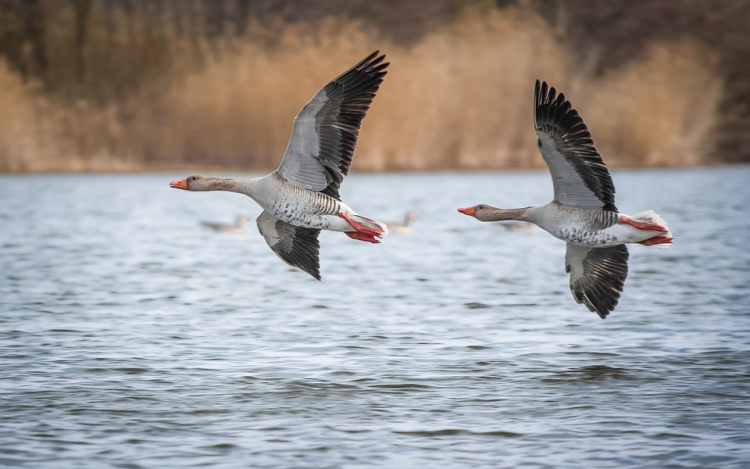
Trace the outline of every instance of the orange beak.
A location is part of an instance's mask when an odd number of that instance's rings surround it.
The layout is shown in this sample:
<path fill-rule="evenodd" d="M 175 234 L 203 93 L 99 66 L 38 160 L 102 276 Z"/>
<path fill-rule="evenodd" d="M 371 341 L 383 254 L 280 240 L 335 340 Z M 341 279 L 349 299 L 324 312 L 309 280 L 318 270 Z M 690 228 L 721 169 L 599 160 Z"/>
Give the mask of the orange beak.
<path fill-rule="evenodd" d="M 458 212 L 465 214 L 465 215 L 474 216 L 475 212 L 475 207 L 470 207 L 468 208 L 460 208 L 459 207 Z"/>
<path fill-rule="evenodd" d="M 183 180 L 171 182 L 170 185 L 171 188 L 181 189 L 184 190 L 188 190 L 187 181 L 187 179 L 183 179 Z"/>

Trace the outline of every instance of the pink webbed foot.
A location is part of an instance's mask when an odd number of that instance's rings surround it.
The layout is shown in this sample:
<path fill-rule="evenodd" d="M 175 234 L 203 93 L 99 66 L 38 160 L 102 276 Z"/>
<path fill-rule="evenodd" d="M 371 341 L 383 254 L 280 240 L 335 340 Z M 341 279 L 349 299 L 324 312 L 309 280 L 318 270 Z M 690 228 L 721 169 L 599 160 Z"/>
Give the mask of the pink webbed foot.
<path fill-rule="evenodd" d="M 353 239 L 363 241 L 369 242 L 375 244 L 380 243 L 380 240 L 376 239 L 373 235 L 369 235 L 364 233 L 356 232 L 344 232 L 347 236 Z"/>
<path fill-rule="evenodd" d="M 626 217 L 620 217 L 619 222 L 628 224 L 638 229 L 643 230 L 648 230 L 655 231 L 666 232 L 669 230 L 663 226 L 657 224 L 649 223 L 644 223 L 635 221 Z"/>
<path fill-rule="evenodd" d="M 668 236 L 663 236 L 659 235 L 661 236 L 656 236 L 637 243 L 647 246 L 662 244 L 671 244 L 674 239 Z"/>
<path fill-rule="evenodd" d="M 347 214 L 342 212 L 338 215 L 343 218 L 359 233 L 367 235 L 371 237 L 382 237 L 382 233 L 375 229 L 370 228 L 360 223 L 355 221 Z"/>

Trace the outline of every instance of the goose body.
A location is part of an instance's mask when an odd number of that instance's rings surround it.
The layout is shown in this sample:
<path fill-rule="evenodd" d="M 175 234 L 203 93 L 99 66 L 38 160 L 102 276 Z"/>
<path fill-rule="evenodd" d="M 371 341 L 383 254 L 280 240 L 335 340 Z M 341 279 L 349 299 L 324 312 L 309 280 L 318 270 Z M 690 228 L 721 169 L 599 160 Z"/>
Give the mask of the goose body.
<path fill-rule="evenodd" d="M 525 221 L 535 225 L 567 243 L 565 269 L 570 275 L 570 287 L 576 302 L 581 303 L 604 319 L 617 305 L 627 276 L 629 255 L 626 244 L 636 243 L 649 246 L 668 247 L 672 242 L 672 235 L 663 219 L 651 209 L 631 216 L 620 212 L 615 205 L 615 188 L 608 170 L 594 146 L 589 132 L 582 119 L 563 94 L 557 94 L 555 89 L 537 80 L 534 95 L 534 122 L 538 147 L 551 173 L 554 192 L 553 201 L 545 205 L 513 209 L 501 209 L 482 204 L 458 210 L 462 213 L 489 222 L 511 220 Z"/>
<path fill-rule="evenodd" d="M 321 193 L 302 188 L 285 180 L 275 172 L 265 177 L 249 181 L 246 192 L 253 199 L 270 215 L 276 219 L 296 226 L 320 230 L 345 231 L 355 231 L 345 220 L 338 216 L 342 211 L 352 215 L 358 215 L 341 201 Z"/>
<path fill-rule="evenodd" d="M 555 202 L 542 206 L 530 208 L 526 215 L 526 219 L 557 238 L 570 243 L 588 247 L 607 247 L 631 243 L 639 243 L 661 234 L 663 230 L 647 230 L 639 229 L 629 224 L 620 222 L 622 218 L 629 219 L 645 216 L 645 214 L 639 214 L 633 217 L 622 213 L 599 210 L 578 209 Z"/>
<path fill-rule="evenodd" d="M 375 52 L 329 83 L 301 110 L 295 119 L 291 138 L 279 168 L 267 176 L 243 180 L 218 178 L 196 175 L 170 183 L 170 187 L 191 191 L 231 191 L 249 196 L 262 207 L 263 211 L 256 221 L 260 232 L 271 249 L 285 262 L 304 271 L 320 281 L 318 235 L 323 229 L 343 232 L 353 239 L 377 244 L 382 236 L 388 232 L 386 225 L 381 222 L 362 216 L 341 201 L 339 188 L 344 176 L 348 174 L 361 123 L 386 73 L 387 63 L 383 63 L 385 56 Z"/>

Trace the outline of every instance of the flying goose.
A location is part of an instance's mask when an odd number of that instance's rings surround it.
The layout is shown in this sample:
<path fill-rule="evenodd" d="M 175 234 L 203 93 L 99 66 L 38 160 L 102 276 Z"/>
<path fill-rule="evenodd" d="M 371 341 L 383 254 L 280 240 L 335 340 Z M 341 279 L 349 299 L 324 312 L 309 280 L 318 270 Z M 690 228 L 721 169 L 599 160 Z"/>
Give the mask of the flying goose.
<path fill-rule="evenodd" d="M 385 56 L 376 51 L 321 89 L 295 118 L 291 138 L 278 170 L 264 177 L 243 180 L 218 178 L 196 175 L 170 183 L 170 187 L 190 191 L 229 191 L 247 195 L 256 201 L 264 210 L 257 219 L 258 228 L 268 245 L 282 260 L 320 280 L 319 265 L 319 234 L 322 229 L 343 232 L 352 239 L 376 243 L 388 230 L 384 223 L 360 215 L 340 200 L 339 188 L 344 176 L 348 174 L 362 121 L 385 75 L 389 63 L 383 63 Z"/>
<path fill-rule="evenodd" d="M 394 221 L 385 223 L 389 230 L 389 232 L 392 232 L 408 234 L 414 231 L 413 223 L 418 219 L 417 212 L 410 210 L 405 215 L 404 222 L 396 222 Z"/>
<path fill-rule="evenodd" d="M 565 269 L 570 275 L 570 287 L 576 302 L 581 303 L 604 319 L 617 305 L 627 276 L 629 255 L 626 244 L 636 243 L 648 246 L 669 247 L 673 239 L 668 227 L 659 215 L 650 210 L 631 216 L 618 212 L 615 202 L 615 189 L 608 170 L 594 146 L 589 132 L 582 119 L 562 93 L 558 95 L 554 89 L 537 80 L 534 95 L 534 120 L 538 147 L 551 173 L 555 198 L 546 205 L 512 209 L 501 209 L 483 205 L 457 209 L 462 213 L 484 221 L 520 220 L 532 223 L 567 243 Z"/>
<path fill-rule="evenodd" d="M 249 221 L 251 221 L 249 217 L 243 214 L 239 214 L 236 218 L 235 222 L 232 224 L 228 223 L 216 222 L 201 221 L 201 225 L 205 227 L 214 231 L 231 233 L 240 234 L 245 233 L 245 229 L 243 225 Z"/>

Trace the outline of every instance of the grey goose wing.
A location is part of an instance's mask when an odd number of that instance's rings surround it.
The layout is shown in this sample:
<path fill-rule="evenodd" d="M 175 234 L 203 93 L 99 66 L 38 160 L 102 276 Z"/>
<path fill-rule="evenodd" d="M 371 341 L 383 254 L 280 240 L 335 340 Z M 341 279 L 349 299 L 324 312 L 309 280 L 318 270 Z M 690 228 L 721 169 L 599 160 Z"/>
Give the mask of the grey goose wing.
<path fill-rule="evenodd" d="M 321 280 L 319 269 L 319 243 L 318 236 L 321 230 L 294 226 L 277 219 L 264 210 L 257 220 L 257 227 L 271 249 L 285 262 L 293 267 L 298 268 L 309 274 L 318 280 Z"/>
<path fill-rule="evenodd" d="M 376 51 L 347 71 L 333 80 L 317 93 L 295 118 L 292 135 L 286 151 L 277 173 L 289 182 L 306 189 L 321 192 L 339 200 L 338 190 L 344 176 L 348 174 L 362 121 L 386 73 L 385 69 L 390 63 L 383 63 L 385 56 Z"/>
<path fill-rule="evenodd" d="M 604 320 L 618 303 L 628 271 L 628 263 L 629 255 L 626 245 L 618 245 L 610 247 L 598 248 L 587 247 L 568 243 L 565 261 L 566 272 L 570 273 L 570 288 L 577 303 L 583 303 L 589 310 L 598 314 Z"/>
<path fill-rule="evenodd" d="M 555 201 L 565 205 L 585 209 L 617 211 L 615 204 L 615 189 L 608 170 L 593 144 L 590 134 L 583 120 L 562 93 L 557 94 L 555 88 L 548 88 L 547 82 L 541 83 L 537 79 L 534 96 L 534 123 L 540 151 L 549 168 L 553 181 Z"/>

